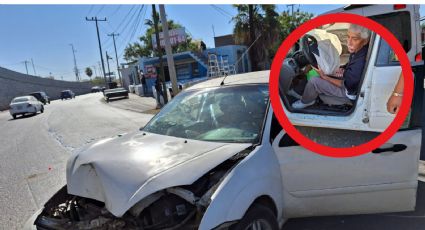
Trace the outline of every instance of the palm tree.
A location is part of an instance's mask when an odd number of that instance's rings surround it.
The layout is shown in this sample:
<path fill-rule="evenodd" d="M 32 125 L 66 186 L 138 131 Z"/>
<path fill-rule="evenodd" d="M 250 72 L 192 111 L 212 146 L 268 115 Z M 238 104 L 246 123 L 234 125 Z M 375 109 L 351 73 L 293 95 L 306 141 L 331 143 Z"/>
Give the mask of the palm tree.
<path fill-rule="evenodd" d="M 237 8 L 238 14 L 231 19 L 235 24 L 233 32 L 234 32 L 236 43 L 245 45 L 249 47 L 251 46 L 249 54 L 253 71 L 269 68 L 271 59 L 270 54 L 273 47 L 276 42 L 279 42 L 279 23 L 275 5 L 233 5 Z"/>
<path fill-rule="evenodd" d="M 90 67 L 87 67 L 85 70 L 86 75 L 90 78 L 92 78 L 90 77 L 94 74 L 93 73 Z"/>

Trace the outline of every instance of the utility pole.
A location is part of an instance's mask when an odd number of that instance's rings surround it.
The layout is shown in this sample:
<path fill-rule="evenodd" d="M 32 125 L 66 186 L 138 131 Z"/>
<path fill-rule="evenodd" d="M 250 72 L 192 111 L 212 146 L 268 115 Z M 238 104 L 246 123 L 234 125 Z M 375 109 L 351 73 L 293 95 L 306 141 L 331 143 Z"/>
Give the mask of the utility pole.
<path fill-rule="evenodd" d="M 115 38 L 115 36 L 119 36 L 119 34 L 113 33 L 112 34 L 108 34 L 108 36 L 112 36 L 114 45 L 116 59 L 117 69 L 118 74 L 121 86 L 123 85 L 122 78 L 121 80 L 121 75 L 119 70 L 119 66 L 117 52 Z"/>
<path fill-rule="evenodd" d="M 213 37 L 215 37 L 215 34 L 214 25 L 212 25 Z"/>
<path fill-rule="evenodd" d="M 168 103 L 167 90 L 165 82 L 164 69 L 162 58 L 162 50 L 160 44 L 159 32 L 158 25 L 158 16 L 156 10 L 155 4 L 152 4 L 152 12 L 154 21 L 155 35 L 157 47 L 157 50 L 160 62 L 160 80 L 162 83 L 163 91 L 164 103 L 166 104 Z"/>
<path fill-rule="evenodd" d="M 31 57 L 31 61 L 34 73 L 34 76 L 36 76 L 36 72 L 33 60 Z"/>
<path fill-rule="evenodd" d="M 73 44 L 68 44 L 71 46 L 73 54 L 74 62 L 74 70 L 76 78 L 76 81 L 80 81 L 79 75 L 79 71 L 77 67 L 77 64 L 75 54 L 76 50 L 74 48 Z"/>
<path fill-rule="evenodd" d="M 26 70 L 26 74 L 29 75 L 28 70 L 27 63 L 29 63 L 29 61 L 25 60 L 24 62 Z"/>
<path fill-rule="evenodd" d="M 113 82 L 112 81 L 111 77 L 110 72 L 111 74 L 109 64 L 109 59 L 112 59 L 108 54 L 106 50 L 107 67 L 108 69 L 109 82 Z"/>
<path fill-rule="evenodd" d="M 105 69 L 103 57 L 101 44 L 100 39 L 98 24 L 98 21 L 106 21 L 106 18 L 102 19 L 98 19 L 97 17 L 93 17 L 90 19 L 89 20 L 86 16 L 86 21 L 95 21 L 96 25 L 97 35 L 98 39 L 98 43 L 100 52 L 101 61 L 102 65 L 102 69 L 105 83 L 106 86 L 106 80 Z"/>
<path fill-rule="evenodd" d="M 291 7 L 291 19 L 290 23 L 291 27 L 291 31 L 295 29 L 294 26 L 294 19 L 295 21 L 294 14 L 294 8 L 295 4 L 288 4 L 287 7 Z"/>
<path fill-rule="evenodd" d="M 254 43 L 255 37 L 254 18 L 254 9 L 252 4 L 248 4 L 249 16 L 249 28 L 250 40 L 250 44 L 253 45 Z M 249 51 L 251 62 L 252 67 L 252 71 L 257 71 L 258 69 L 257 60 L 255 52 L 255 48 Z"/>
<path fill-rule="evenodd" d="M 162 25 L 164 37 L 166 54 L 167 58 L 167 62 L 170 76 L 171 84 L 172 82 L 172 87 L 173 97 L 177 95 L 179 93 L 179 89 L 177 83 L 176 73 L 171 46 L 169 35 L 167 19 L 166 18 L 165 8 L 163 4 L 160 4 L 159 6 Z"/>

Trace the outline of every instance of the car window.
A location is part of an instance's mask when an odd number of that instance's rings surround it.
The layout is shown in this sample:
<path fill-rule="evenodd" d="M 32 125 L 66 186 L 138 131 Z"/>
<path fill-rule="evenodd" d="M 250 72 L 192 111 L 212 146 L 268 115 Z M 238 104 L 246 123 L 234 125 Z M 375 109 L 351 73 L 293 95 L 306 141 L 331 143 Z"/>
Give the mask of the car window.
<path fill-rule="evenodd" d="M 384 39 L 381 39 L 379 45 L 378 53 L 376 63 L 375 65 L 378 66 L 389 66 L 400 65 L 399 61 L 393 50 L 389 45 Z"/>
<path fill-rule="evenodd" d="M 268 89 L 268 85 L 250 85 L 246 86 L 228 86 L 210 89 L 186 91 L 181 93 L 177 96 L 152 119 L 143 129 L 145 131 L 165 135 L 198 140 L 224 142 L 251 143 L 257 142 L 260 135 L 269 97 Z"/>
<path fill-rule="evenodd" d="M 11 102 L 13 103 L 24 102 L 28 101 L 28 98 L 16 98 Z"/>
<path fill-rule="evenodd" d="M 379 23 L 388 29 L 398 40 L 405 50 L 406 54 L 411 49 L 412 43 L 411 30 L 411 26 L 410 13 L 408 11 L 404 11 L 400 12 L 396 12 L 369 17 Z M 387 61 L 394 61 L 394 59 L 390 59 Z M 389 52 L 387 55 L 391 55 Z M 394 54 L 393 56 L 392 58 L 394 58 Z"/>

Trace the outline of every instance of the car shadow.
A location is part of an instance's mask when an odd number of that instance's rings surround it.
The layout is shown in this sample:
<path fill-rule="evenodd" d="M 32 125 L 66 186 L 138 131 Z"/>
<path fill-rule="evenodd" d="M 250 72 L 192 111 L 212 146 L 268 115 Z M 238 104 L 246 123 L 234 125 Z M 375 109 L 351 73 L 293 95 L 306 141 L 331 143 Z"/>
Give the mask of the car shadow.
<path fill-rule="evenodd" d="M 286 222 L 281 230 L 357 230 L 361 229 L 364 230 L 380 230 L 384 229 L 389 230 L 397 230 L 401 229 L 406 230 L 410 230 L 423 229 L 425 225 L 425 182 L 419 181 L 418 185 L 416 205 L 415 211 L 407 212 L 360 215 L 341 216 L 321 217 L 297 218 L 291 219 Z"/>
<path fill-rule="evenodd" d="M 120 101 L 118 100 L 128 99 L 128 97 L 118 97 L 114 98 L 110 98 L 107 102 L 106 100 L 107 104 L 109 102 Z"/>
<path fill-rule="evenodd" d="M 27 118 L 32 117 L 37 115 L 38 113 L 34 114 L 29 114 L 17 116 L 16 119 L 11 118 L 7 121 L 11 121 Z"/>

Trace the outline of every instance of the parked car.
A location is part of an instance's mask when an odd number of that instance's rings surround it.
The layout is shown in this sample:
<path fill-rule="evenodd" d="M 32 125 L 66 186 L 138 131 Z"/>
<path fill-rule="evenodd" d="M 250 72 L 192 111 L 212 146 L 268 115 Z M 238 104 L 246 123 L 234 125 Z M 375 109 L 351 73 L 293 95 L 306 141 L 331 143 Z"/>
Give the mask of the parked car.
<path fill-rule="evenodd" d="M 29 95 L 34 96 L 34 97 L 45 105 L 48 103 L 49 105 L 50 103 L 50 99 L 46 93 L 42 91 L 38 91 L 40 92 L 34 92 L 29 94 Z"/>
<path fill-rule="evenodd" d="M 405 125 L 378 151 L 352 158 L 331 158 L 318 155 L 302 147 L 289 136 L 278 122 L 270 105 L 268 87 L 269 71 L 255 72 L 231 76 L 226 79 L 216 78 L 195 85 L 181 92 L 144 126 L 138 131 L 101 140 L 72 155 L 68 161 L 66 171 L 67 185 L 58 191 L 28 222 L 28 226 L 44 229 L 105 228 L 119 223 L 129 229 L 199 229 L 203 230 L 244 229 L 279 229 L 290 218 L 318 216 L 364 214 L 415 210 L 418 181 L 418 169 L 419 159 L 425 160 L 425 148 L 421 149 L 422 131 L 425 127 L 421 120 L 423 115 L 424 67 L 422 62 L 413 66 L 415 77 L 414 97 L 410 114 Z M 394 61 L 389 65 L 381 65 L 381 61 L 391 61 L 381 52 L 389 52 L 379 35 L 371 40 L 369 54 L 371 59 L 367 63 L 358 97 L 349 111 L 345 106 L 334 110 L 328 105 L 323 106 L 323 111 L 293 111 L 285 101 L 287 96 L 285 91 L 280 94 L 289 119 L 310 139 L 331 144 L 339 142 L 355 145 L 363 143 L 387 127 L 386 112 L 380 108 L 385 105 L 397 79 L 391 72 L 400 72 L 400 64 Z M 368 6 L 357 6 L 350 8 L 340 8 L 341 12 L 354 12 L 393 17 L 396 21 L 405 16 L 390 5 Z M 412 38 L 416 38 L 417 20 L 417 6 L 409 6 L 399 11 L 406 11 L 409 18 L 403 18 L 404 22 L 412 22 Z M 409 57 L 413 63 L 416 57 L 409 52 Z"/>
<path fill-rule="evenodd" d="M 17 97 L 12 100 L 9 106 L 10 107 L 9 111 L 13 118 L 14 120 L 19 115 L 25 116 L 24 115 L 29 113 L 31 114 L 35 114 L 38 112 L 44 113 L 44 105 L 33 96 L 23 96 L 21 97 Z"/>
<path fill-rule="evenodd" d="M 129 95 L 127 90 L 123 88 L 116 88 L 112 89 L 108 89 L 103 91 L 104 97 L 107 103 L 108 102 L 109 102 L 111 98 L 129 98 Z"/>
<path fill-rule="evenodd" d="M 68 99 L 68 98 L 70 99 L 75 98 L 75 93 L 73 91 L 69 90 L 65 90 L 61 91 L 61 100 Z"/>
<path fill-rule="evenodd" d="M 101 90 L 102 92 L 101 87 L 97 86 L 93 86 L 91 89 L 91 91 L 92 93 L 97 92 L 101 92 Z"/>

